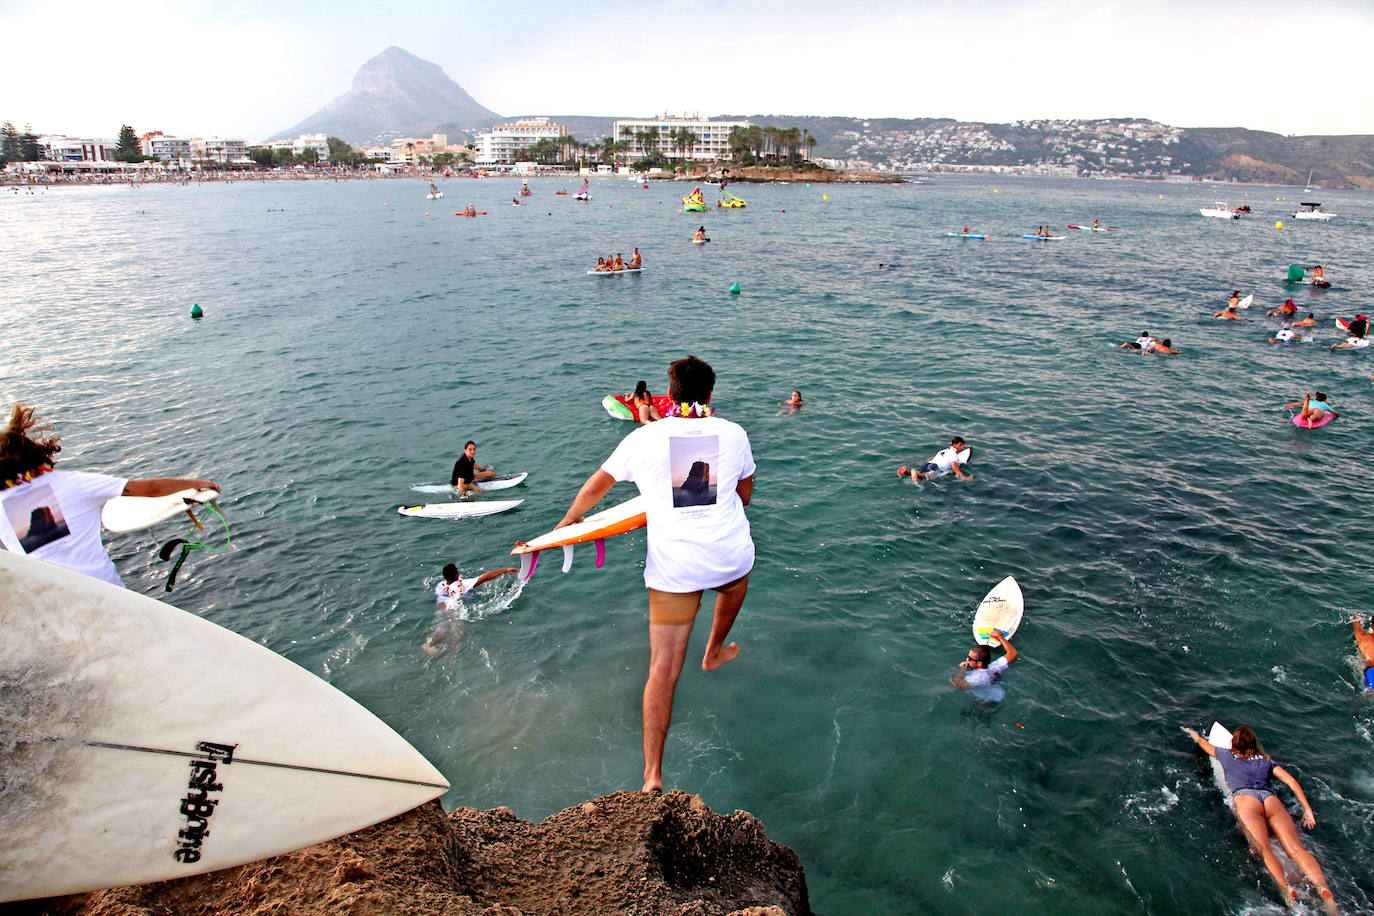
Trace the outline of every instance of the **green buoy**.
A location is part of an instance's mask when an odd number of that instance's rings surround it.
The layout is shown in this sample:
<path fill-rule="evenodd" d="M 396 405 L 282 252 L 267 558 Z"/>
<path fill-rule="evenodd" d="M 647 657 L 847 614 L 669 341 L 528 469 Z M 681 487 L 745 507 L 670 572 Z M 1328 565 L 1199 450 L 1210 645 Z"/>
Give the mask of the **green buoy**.
<path fill-rule="evenodd" d="M 201 308 L 198 304 L 193 304 L 190 311 L 190 316 L 194 319 L 199 319 L 203 317 L 203 312 Z"/>
<path fill-rule="evenodd" d="M 741 290 L 739 283 L 736 282 L 731 285 L 729 292 L 733 295 L 737 295 L 740 294 Z"/>

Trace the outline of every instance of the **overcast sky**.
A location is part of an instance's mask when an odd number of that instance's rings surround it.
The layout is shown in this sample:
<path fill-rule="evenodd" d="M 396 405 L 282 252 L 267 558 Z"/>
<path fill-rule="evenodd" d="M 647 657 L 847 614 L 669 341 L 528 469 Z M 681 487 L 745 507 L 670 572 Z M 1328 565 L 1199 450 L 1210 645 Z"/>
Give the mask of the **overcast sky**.
<path fill-rule="evenodd" d="M 436 64 L 483 105 L 501 114 L 636 116 L 670 113 L 941 117 L 996 122 L 1045 117 L 1146 117 L 1178 126 L 1240 126 L 1289 134 L 1374 134 L 1374 0 L 877 0 L 862 4 L 765 0 L 609 0 L 585 7 L 535 0 L 507 4 L 378 0 L 180 0 L 173 4 L 111 4 L 106 0 L 0 0 L 0 118 L 45 133 L 114 137 L 121 123 L 182 136 L 210 134 L 256 140 L 293 125 L 350 88 L 353 75 L 366 60 L 393 44 Z"/>

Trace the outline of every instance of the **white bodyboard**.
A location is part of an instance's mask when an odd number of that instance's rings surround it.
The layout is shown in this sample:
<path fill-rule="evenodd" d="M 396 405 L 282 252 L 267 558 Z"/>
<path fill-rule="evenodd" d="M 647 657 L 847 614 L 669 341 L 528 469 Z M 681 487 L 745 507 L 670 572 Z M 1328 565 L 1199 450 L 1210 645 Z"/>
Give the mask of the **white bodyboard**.
<path fill-rule="evenodd" d="M 404 506 L 398 508 L 398 513 L 404 516 L 449 519 L 479 517 L 503 512 L 522 504 L 523 498 L 514 500 L 490 500 L 486 501 L 442 503 L 408 507 Z"/>
<path fill-rule="evenodd" d="M 1009 637 L 1015 634 L 1023 616 L 1023 596 L 1019 585 L 1013 576 L 1007 576 L 989 591 L 980 604 L 975 614 L 972 626 L 975 639 L 981 645 L 1001 645 L 994 632 L 1001 629 Z"/>

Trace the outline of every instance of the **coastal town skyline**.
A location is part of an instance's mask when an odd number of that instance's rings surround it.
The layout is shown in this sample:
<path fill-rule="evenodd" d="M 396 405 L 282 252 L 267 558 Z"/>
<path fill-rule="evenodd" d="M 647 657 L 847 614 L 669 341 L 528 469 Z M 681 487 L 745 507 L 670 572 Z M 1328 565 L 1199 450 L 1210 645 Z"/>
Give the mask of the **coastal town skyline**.
<path fill-rule="evenodd" d="M 112 136 L 122 123 L 173 133 L 267 138 L 349 89 L 358 65 L 391 43 L 436 63 L 478 101 L 506 117 L 531 113 L 629 116 L 684 112 L 912 118 L 941 117 L 998 123 L 1037 118 L 1143 117 L 1182 127 L 1233 126 L 1291 134 L 1374 134 L 1374 113 L 1362 97 L 1374 71 L 1363 49 L 1374 39 L 1374 12 L 1361 0 L 1320 0 L 1294 13 L 1290 5 L 1271 0 L 1203 7 L 1170 0 L 1135 5 L 1058 0 L 1029 5 L 993 0 L 973 8 L 950 2 L 872 3 L 860 15 L 819 4 L 699 3 L 684 25 L 681 7 L 615 2 L 588 16 L 538 1 L 493 22 L 471 3 L 423 12 L 389 2 L 332 6 L 293 1 L 279 7 L 253 0 L 225 7 L 194 3 L 174 17 L 115 17 L 87 0 L 75 0 L 60 30 L 38 4 L 24 0 L 0 10 L 0 30 L 28 40 L 14 43 L 0 63 L 7 91 L 0 117 L 42 132 Z M 127 66 L 148 72 L 125 79 L 99 78 Z M 1320 67 L 1311 65 L 1313 35 L 1320 41 Z M 55 57 L 74 65 L 54 68 Z"/>

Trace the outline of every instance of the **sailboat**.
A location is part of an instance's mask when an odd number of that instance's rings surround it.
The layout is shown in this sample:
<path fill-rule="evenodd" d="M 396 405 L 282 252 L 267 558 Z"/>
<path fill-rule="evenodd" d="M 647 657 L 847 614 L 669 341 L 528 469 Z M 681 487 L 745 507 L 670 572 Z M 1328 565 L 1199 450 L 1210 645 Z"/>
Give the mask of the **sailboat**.
<path fill-rule="evenodd" d="M 1312 176 L 1314 172 L 1314 169 L 1310 169 L 1304 192 L 1310 192 L 1315 190 L 1312 185 Z"/>

